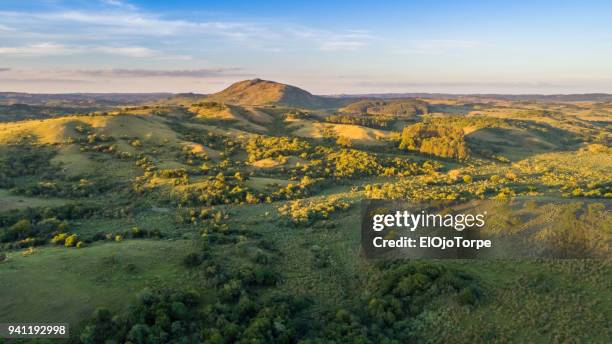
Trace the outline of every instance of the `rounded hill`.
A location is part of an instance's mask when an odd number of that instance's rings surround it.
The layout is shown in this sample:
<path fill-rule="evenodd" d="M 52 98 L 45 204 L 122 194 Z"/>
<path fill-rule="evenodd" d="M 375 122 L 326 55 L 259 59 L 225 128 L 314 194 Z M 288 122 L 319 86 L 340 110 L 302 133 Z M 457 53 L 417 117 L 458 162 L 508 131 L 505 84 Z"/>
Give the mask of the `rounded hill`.
<path fill-rule="evenodd" d="M 267 105 L 282 105 L 301 108 L 319 108 L 332 107 L 337 103 L 337 99 L 318 96 L 312 94 L 300 88 L 293 86 L 272 81 L 257 79 L 238 81 L 222 91 L 208 96 L 208 100 L 238 105 L 256 106 Z"/>

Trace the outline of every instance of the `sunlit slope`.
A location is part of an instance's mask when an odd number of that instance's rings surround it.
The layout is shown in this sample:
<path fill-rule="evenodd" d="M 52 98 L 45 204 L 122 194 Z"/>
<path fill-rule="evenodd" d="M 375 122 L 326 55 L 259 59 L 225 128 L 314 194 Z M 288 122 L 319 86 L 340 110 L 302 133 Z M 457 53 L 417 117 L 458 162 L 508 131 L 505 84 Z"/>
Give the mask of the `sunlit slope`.
<path fill-rule="evenodd" d="M 332 124 L 312 121 L 310 120 L 296 120 L 289 123 L 289 128 L 294 130 L 292 134 L 299 137 L 319 139 L 330 137 L 340 137 L 350 139 L 353 143 L 372 146 L 383 145 L 384 141 L 398 136 L 397 132 L 388 131 L 370 128 L 362 126 L 349 124 Z"/>
<path fill-rule="evenodd" d="M 216 102 L 199 102 L 191 105 L 187 110 L 199 119 L 226 121 L 235 122 L 236 126 L 251 130 L 258 132 L 265 132 L 268 130 L 265 126 L 273 121 L 273 119 L 270 115 L 255 108 L 247 108 Z"/>
<path fill-rule="evenodd" d="M 80 143 L 86 142 L 93 147 L 97 145 L 112 147 L 112 151 L 117 153 L 117 158 L 123 154 L 133 155 L 143 151 L 156 152 L 161 160 L 173 161 L 177 159 L 175 155 L 164 153 L 168 149 L 193 153 L 197 155 L 204 155 L 214 160 L 220 156 L 220 152 L 208 146 L 185 139 L 181 133 L 175 131 L 167 119 L 156 115 L 141 115 L 125 114 L 124 115 L 70 116 L 50 119 L 4 123 L 0 123 L 0 147 L 23 142 L 36 145 L 55 145 L 57 154 L 49 161 L 55 165 L 61 166 L 63 171 L 69 175 L 94 174 L 101 168 L 105 168 L 104 164 L 92 158 L 91 153 L 84 151 Z M 203 134 L 209 131 L 204 127 L 195 129 Z M 125 170 L 115 170 L 118 173 Z"/>
<path fill-rule="evenodd" d="M 290 106 L 300 108 L 320 108 L 333 107 L 339 103 L 337 99 L 317 96 L 297 87 L 276 82 L 258 79 L 236 82 L 229 87 L 222 91 L 208 96 L 206 100 L 221 102 L 238 105 L 269 105 L 276 104 Z"/>
<path fill-rule="evenodd" d="M 78 130 L 91 129 L 98 134 L 110 136 L 117 138 L 125 138 L 138 139 L 156 142 L 177 141 L 177 135 L 164 124 L 162 119 L 151 116 L 124 115 L 108 116 L 70 116 L 52 119 L 5 123 L 0 124 L 0 143 L 8 143 L 24 138 L 28 138 L 37 143 L 46 144 L 66 143 L 72 138 L 79 136 Z"/>

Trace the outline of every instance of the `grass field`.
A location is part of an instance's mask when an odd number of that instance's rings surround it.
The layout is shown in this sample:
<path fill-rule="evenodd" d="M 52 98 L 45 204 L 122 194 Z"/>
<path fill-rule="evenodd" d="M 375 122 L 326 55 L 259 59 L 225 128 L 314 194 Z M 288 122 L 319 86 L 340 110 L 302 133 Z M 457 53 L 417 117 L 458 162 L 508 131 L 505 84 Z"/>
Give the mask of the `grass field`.
<path fill-rule="evenodd" d="M 20 252 L 11 253 L 7 261 L 0 265 L 0 287 L 3 291 L 3 295 L 0 299 L 0 318 L 16 321 L 59 321 L 58 314 L 62 317 L 62 322 L 77 324 L 97 307 L 104 307 L 117 310 L 124 309 L 137 292 L 143 288 L 165 286 L 170 288 L 180 285 L 184 286 L 190 282 L 186 272 L 179 266 L 184 252 L 190 248 L 190 241 L 166 241 L 132 240 L 119 243 L 98 244 L 80 249 L 67 249 L 63 247 L 47 247 L 34 249 L 34 253 L 23 256 Z"/>
<path fill-rule="evenodd" d="M 47 198 L 29 197 L 17 195 L 12 194 L 7 190 L 0 189 L 0 211 L 8 211 L 28 208 L 32 208 L 50 206 L 56 206 L 66 204 L 70 200 L 55 198 Z"/>

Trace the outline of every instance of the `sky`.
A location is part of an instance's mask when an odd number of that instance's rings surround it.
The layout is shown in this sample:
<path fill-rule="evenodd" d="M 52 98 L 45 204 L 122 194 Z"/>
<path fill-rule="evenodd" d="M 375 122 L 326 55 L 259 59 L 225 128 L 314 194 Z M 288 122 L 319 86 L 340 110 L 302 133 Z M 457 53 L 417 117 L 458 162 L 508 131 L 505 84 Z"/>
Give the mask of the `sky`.
<path fill-rule="evenodd" d="M 317 94 L 395 93 L 410 92 L 539 94 L 612 92 L 612 1 L 359 1 L 218 1 L 68 0 L 0 0 L 0 91 L 43 93 L 89 92 L 216 92 L 239 80 L 259 78 L 291 84 Z"/>

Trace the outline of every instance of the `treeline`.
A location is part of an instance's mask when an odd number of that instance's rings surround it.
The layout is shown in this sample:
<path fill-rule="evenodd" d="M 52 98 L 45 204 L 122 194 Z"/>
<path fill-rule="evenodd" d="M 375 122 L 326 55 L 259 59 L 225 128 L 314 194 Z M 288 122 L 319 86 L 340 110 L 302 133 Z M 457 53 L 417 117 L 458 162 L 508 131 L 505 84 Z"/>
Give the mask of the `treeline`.
<path fill-rule="evenodd" d="M 404 128 L 401 137 L 399 148 L 407 150 L 417 151 L 421 153 L 447 158 L 460 159 L 466 159 L 469 155 L 468 148 L 464 136 L 463 128 L 454 126 L 430 123 L 419 123 Z"/>
<path fill-rule="evenodd" d="M 108 180 L 92 180 L 81 178 L 82 179 L 63 181 L 65 180 L 43 181 L 33 184 L 28 184 L 15 187 L 11 189 L 12 193 L 20 194 L 28 196 L 51 197 L 91 197 L 102 194 L 116 188 L 121 188 L 121 184 Z"/>
<path fill-rule="evenodd" d="M 326 117 L 325 120 L 330 123 L 343 124 L 351 124 L 374 128 L 381 129 L 386 129 L 390 127 L 394 120 L 392 117 L 382 115 L 378 116 L 364 115 L 349 115 L 337 114 Z"/>

